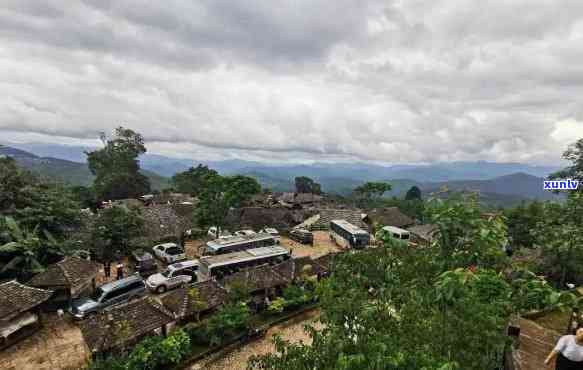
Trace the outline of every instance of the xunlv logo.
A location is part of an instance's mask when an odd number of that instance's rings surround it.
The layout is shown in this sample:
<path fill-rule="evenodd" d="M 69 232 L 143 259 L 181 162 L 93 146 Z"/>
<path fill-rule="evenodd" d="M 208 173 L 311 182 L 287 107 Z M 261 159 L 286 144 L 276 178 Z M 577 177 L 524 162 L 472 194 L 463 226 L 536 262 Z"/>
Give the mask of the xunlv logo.
<path fill-rule="evenodd" d="M 572 180 L 568 179 L 570 180 L 545 180 L 543 189 L 548 190 L 575 190 L 578 188 L 579 182 L 578 180 Z"/>

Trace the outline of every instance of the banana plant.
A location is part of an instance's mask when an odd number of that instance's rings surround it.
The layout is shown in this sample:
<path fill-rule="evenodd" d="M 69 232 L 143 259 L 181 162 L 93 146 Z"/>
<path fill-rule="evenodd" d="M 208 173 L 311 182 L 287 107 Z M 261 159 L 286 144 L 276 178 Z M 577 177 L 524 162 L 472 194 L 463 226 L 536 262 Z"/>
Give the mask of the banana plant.
<path fill-rule="evenodd" d="M 36 227 L 32 230 L 22 229 L 13 218 L 7 217 L 5 223 L 10 241 L 0 246 L 0 253 L 9 255 L 9 261 L 0 268 L 0 273 L 12 272 L 16 272 L 16 275 L 23 276 L 27 276 L 44 271 L 44 268 L 39 260 L 42 253 L 44 243 L 40 237 L 38 227 Z"/>

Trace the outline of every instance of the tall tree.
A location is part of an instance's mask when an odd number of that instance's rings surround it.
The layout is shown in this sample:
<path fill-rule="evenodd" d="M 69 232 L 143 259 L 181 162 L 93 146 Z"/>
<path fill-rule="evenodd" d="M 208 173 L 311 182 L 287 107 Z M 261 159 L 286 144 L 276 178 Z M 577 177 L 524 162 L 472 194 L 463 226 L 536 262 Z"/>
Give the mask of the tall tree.
<path fill-rule="evenodd" d="M 420 200 L 422 195 L 421 190 L 416 186 L 412 186 L 407 192 L 405 198 L 405 200 Z"/>
<path fill-rule="evenodd" d="M 172 178 L 172 182 L 175 190 L 181 193 L 187 193 L 195 196 L 199 194 L 202 189 L 206 188 L 206 183 L 209 179 L 219 174 L 214 170 L 200 164 L 196 167 L 192 167 L 187 171 L 175 174 Z"/>
<path fill-rule="evenodd" d="M 578 190 L 579 192 L 583 192 L 583 186 L 580 184 L 583 183 L 583 138 L 577 141 L 569 146 L 567 150 L 563 153 L 562 158 L 572 163 L 571 165 L 555 173 L 551 174 L 550 178 L 563 179 L 569 179 L 578 180 L 580 183 Z"/>
<path fill-rule="evenodd" d="M 353 191 L 356 198 L 361 207 L 372 207 L 384 194 L 392 189 L 391 185 L 389 183 L 381 182 L 367 182 L 357 187 Z"/>
<path fill-rule="evenodd" d="M 92 247 L 99 259 L 106 260 L 111 260 L 115 257 L 117 253 L 127 254 L 136 246 L 132 245 L 132 239 L 143 235 L 144 220 L 138 211 L 122 206 L 115 206 L 101 210 L 92 226 Z"/>
<path fill-rule="evenodd" d="M 92 152 L 86 152 L 89 167 L 91 171 L 96 177 L 94 183 L 94 189 L 98 200 L 109 200 L 129 198 L 135 198 L 150 191 L 150 186 L 149 179 L 141 173 L 138 159 L 140 155 L 146 153 L 143 137 L 139 134 L 129 129 L 118 127 L 115 132 L 114 137 L 108 140 L 103 136 L 101 137 L 106 147 Z"/>
<path fill-rule="evenodd" d="M 295 187 L 297 193 L 302 193 L 321 194 L 321 187 L 319 183 L 316 183 L 313 179 L 304 176 L 300 176 L 295 178 Z"/>
<path fill-rule="evenodd" d="M 583 283 L 583 232 L 581 226 L 583 222 L 583 193 L 575 192 L 570 194 L 565 205 L 549 203 L 545 205 L 545 215 L 534 230 L 534 234 L 538 243 L 542 246 L 542 262 L 541 269 L 559 289 L 564 289 L 567 282 L 574 283 Z"/>
<path fill-rule="evenodd" d="M 28 199 L 33 193 L 32 189 L 33 184 L 39 180 L 29 172 L 20 168 L 16 163 L 13 158 L 8 157 L 0 158 L 0 213 L 5 214 L 11 214 L 16 209 L 23 208 L 28 205 Z"/>
<path fill-rule="evenodd" d="M 200 201 L 195 216 L 197 224 L 202 227 L 216 226 L 220 229 L 224 227 L 226 219 L 229 209 L 239 207 L 253 195 L 261 192 L 261 187 L 255 178 L 239 175 L 229 177 L 225 177 L 218 175 L 213 175 L 208 177 L 205 188 L 201 190 L 199 197 Z"/>

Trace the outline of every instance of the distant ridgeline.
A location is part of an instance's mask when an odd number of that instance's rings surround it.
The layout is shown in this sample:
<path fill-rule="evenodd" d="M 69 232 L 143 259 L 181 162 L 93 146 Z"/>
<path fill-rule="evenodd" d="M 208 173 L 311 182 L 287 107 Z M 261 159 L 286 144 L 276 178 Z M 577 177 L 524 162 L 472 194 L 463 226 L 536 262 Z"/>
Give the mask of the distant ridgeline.
<path fill-rule="evenodd" d="M 391 183 L 393 190 L 384 196 L 403 197 L 411 186 L 419 186 L 425 198 L 428 194 L 438 191 L 446 186 L 450 193 L 466 193 L 479 191 L 481 202 L 496 207 L 511 206 L 526 200 L 556 200 L 562 198 L 542 188 L 543 178 L 558 168 L 534 166 L 516 163 L 466 162 L 440 163 L 422 166 L 416 165 L 382 166 L 364 163 L 317 163 L 310 165 L 279 165 L 239 160 L 226 160 L 224 161 L 200 161 L 224 175 L 241 174 L 256 178 L 263 187 L 276 191 L 295 191 L 294 178 L 298 176 L 309 176 L 322 185 L 323 191 L 334 194 L 349 195 L 354 188 L 367 181 L 385 181 Z M 19 148 L 0 145 L 0 154 L 12 157 L 22 166 L 38 174 L 76 185 L 88 185 L 92 183 L 93 177 L 85 163 L 79 163 L 84 157 L 83 151 L 89 148 L 49 144 L 13 144 Z M 146 154 L 139 159 L 144 172 L 150 179 L 153 189 L 160 189 L 168 187 L 170 176 L 177 172 L 185 171 L 191 166 L 195 166 L 197 162 L 189 159 L 171 158 L 153 154 Z"/>
<path fill-rule="evenodd" d="M 14 158 L 19 165 L 38 175 L 72 185 L 78 185 L 87 186 L 92 184 L 94 177 L 90 171 L 86 163 L 82 163 L 49 157 L 40 157 L 26 151 L 3 145 L 0 145 L 0 156 L 5 156 Z M 161 189 L 168 186 L 168 179 L 146 170 L 142 170 L 144 174 L 149 177 L 153 189 Z"/>

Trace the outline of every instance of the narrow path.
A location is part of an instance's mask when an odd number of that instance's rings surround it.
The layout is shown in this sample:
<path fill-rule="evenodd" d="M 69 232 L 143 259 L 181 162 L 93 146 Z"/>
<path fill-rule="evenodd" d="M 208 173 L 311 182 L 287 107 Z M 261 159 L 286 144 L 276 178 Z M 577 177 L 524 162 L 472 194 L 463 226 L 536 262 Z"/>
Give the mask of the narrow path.
<path fill-rule="evenodd" d="M 237 349 L 214 361 L 206 360 L 202 360 L 190 366 L 187 370 L 197 370 L 201 369 L 210 370 L 245 370 L 247 367 L 247 361 L 253 355 L 259 355 L 269 353 L 275 351 L 272 339 L 273 335 L 277 334 L 286 340 L 293 342 L 303 341 L 305 343 L 311 343 L 311 340 L 303 327 L 308 324 L 318 329 L 322 328 L 318 320 L 320 314 L 320 310 L 313 310 L 296 317 L 291 320 L 273 327 L 269 329 L 265 337 L 245 345 Z"/>

